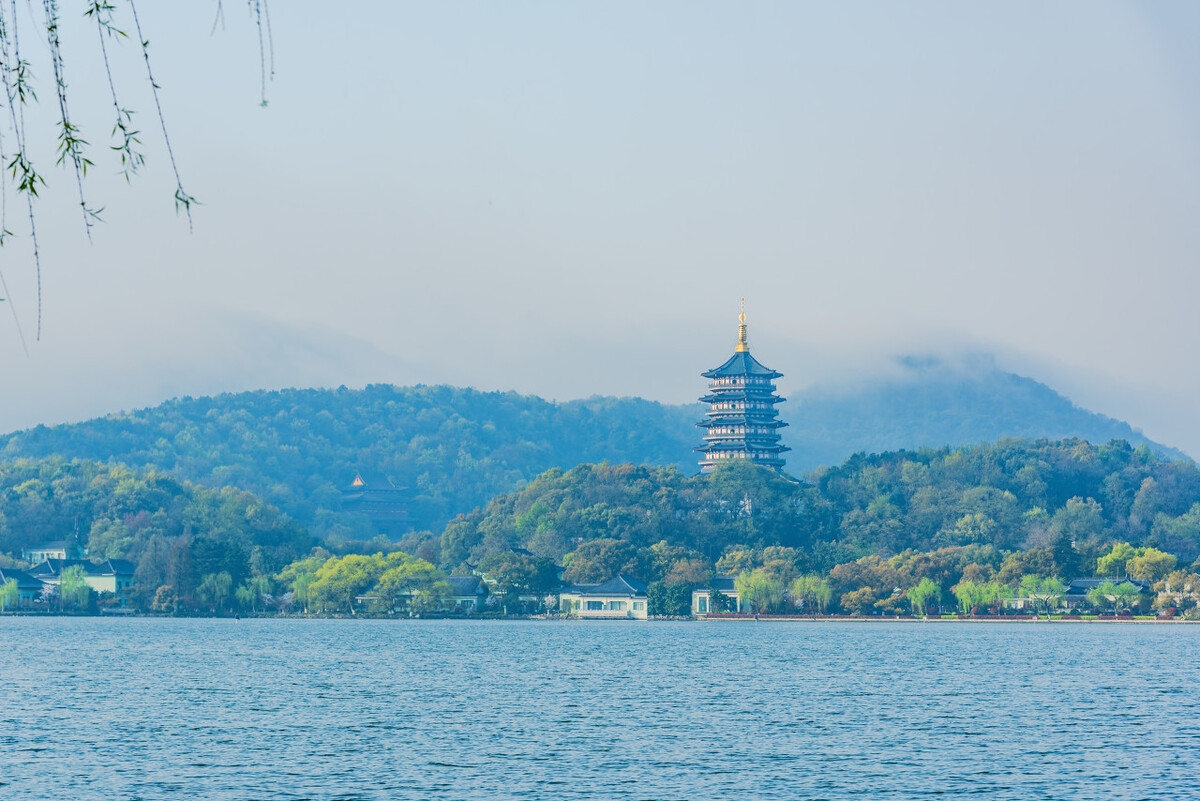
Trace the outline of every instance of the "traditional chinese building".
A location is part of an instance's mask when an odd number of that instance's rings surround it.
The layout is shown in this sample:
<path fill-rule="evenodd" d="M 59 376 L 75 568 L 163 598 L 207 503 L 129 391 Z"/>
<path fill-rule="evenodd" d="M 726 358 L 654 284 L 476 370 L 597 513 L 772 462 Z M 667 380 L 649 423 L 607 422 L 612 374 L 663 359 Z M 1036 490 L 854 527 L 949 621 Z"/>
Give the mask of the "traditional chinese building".
<path fill-rule="evenodd" d="M 408 507 L 409 494 L 405 488 L 399 486 L 389 477 L 382 474 L 358 471 L 349 486 L 342 490 L 342 508 L 346 511 L 366 514 L 379 532 L 391 537 L 396 537 L 410 530 Z"/>
<path fill-rule="evenodd" d="M 738 341 L 734 354 L 722 365 L 701 375 L 710 379 L 708 394 L 699 400 L 709 405 L 706 419 L 696 425 L 705 429 L 704 444 L 694 449 L 704 454 L 699 463 L 704 473 L 712 470 L 717 464 L 730 459 L 744 459 L 779 470 L 786 464 L 781 454 L 791 448 L 780 444 L 779 429 L 788 424 L 777 419 L 776 405 L 785 399 L 777 395 L 774 383 L 782 374 L 764 366 L 751 355 L 748 345 L 746 319 L 744 308 L 739 316 Z"/>

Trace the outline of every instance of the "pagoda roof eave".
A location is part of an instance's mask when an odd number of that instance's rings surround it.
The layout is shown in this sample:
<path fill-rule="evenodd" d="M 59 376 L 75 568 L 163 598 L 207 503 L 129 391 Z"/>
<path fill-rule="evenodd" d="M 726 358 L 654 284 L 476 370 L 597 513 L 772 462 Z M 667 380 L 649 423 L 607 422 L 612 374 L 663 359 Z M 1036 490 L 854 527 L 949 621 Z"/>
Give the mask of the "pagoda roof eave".
<path fill-rule="evenodd" d="M 764 377 L 773 379 L 782 377 L 784 375 L 761 364 L 747 351 L 740 351 L 733 354 L 725 363 L 701 374 L 704 378 L 712 378 L 744 376 Z"/>

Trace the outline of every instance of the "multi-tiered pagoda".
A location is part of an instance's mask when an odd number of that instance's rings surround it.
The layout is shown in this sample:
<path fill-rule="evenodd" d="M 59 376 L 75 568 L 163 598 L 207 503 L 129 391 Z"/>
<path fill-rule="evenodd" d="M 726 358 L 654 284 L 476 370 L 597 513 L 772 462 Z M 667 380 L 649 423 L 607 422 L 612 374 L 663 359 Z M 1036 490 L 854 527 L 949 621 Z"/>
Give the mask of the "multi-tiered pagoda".
<path fill-rule="evenodd" d="M 775 405 L 785 400 L 777 395 L 774 383 L 782 374 L 764 366 L 749 353 L 746 318 L 744 308 L 739 316 L 738 341 L 734 355 L 721 366 L 701 374 L 710 380 L 708 394 L 699 400 L 709 405 L 706 419 L 696 425 L 705 429 L 704 444 L 694 449 L 705 454 L 699 464 L 706 473 L 725 460 L 744 459 L 775 469 L 782 469 L 785 463 L 781 453 L 791 449 L 780 444 L 779 429 L 788 424 L 778 420 Z"/>

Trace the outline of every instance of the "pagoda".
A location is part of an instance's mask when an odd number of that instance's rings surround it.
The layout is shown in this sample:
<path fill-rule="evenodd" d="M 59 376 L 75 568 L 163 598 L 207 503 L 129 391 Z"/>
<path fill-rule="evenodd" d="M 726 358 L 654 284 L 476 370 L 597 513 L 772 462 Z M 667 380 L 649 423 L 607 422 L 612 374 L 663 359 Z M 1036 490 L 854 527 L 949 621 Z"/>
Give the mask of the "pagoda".
<path fill-rule="evenodd" d="M 693 450 L 704 453 L 699 463 L 703 472 L 710 472 L 717 464 L 730 459 L 743 459 L 778 470 L 786 464 L 781 454 L 791 448 L 780 444 L 779 429 L 788 424 L 777 419 L 775 405 L 786 400 L 777 395 L 774 383 L 782 374 L 764 366 L 751 355 L 747 340 L 747 326 L 743 300 L 742 310 L 739 316 L 738 342 L 734 353 L 723 365 L 701 374 L 710 381 L 708 394 L 699 399 L 709 405 L 706 419 L 696 425 L 705 429 L 704 443 Z"/>

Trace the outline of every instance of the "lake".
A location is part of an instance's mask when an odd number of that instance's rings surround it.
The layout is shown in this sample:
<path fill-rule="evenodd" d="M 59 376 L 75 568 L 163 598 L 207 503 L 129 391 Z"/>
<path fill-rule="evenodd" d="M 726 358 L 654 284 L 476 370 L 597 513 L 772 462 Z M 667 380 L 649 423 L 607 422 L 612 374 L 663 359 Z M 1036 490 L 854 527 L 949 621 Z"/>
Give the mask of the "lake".
<path fill-rule="evenodd" d="M 849 798 L 1144 799 L 1197 797 L 1200 788 L 1200 627 L 1172 625 L 857 623 L 706 623 L 120 619 L 11 617 L 0 619 L 0 799 L 837 799 Z"/>

